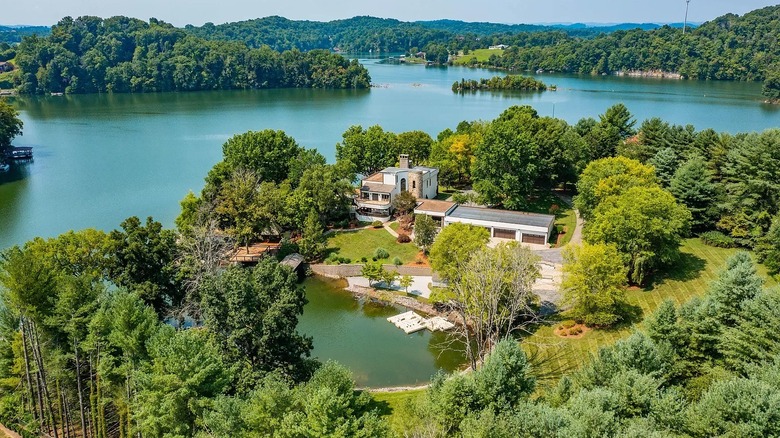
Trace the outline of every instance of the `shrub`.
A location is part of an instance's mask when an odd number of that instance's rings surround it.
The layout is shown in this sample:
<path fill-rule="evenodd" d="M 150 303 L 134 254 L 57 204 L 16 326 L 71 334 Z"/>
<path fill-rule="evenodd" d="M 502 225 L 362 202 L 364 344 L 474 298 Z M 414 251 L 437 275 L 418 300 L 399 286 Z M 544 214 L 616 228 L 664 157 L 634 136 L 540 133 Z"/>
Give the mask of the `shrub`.
<path fill-rule="evenodd" d="M 555 204 L 552 204 L 549 209 L 548 212 L 550 215 L 556 215 L 556 214 L 560 209 L 559 205 Z"/>
<path fill-rule="evenodd" d="M 383 227 L 383 223 L 381 221 L 377 220 L 376 219 L 373 223 L 372 221 L 372 226 L 375 228 L 381 228 Z"/>
<path fill-rule="evenodd" d="M 381 248 L 377 248 L 374 252 L 374 259 L 385 259 L 389 258 L 389 252 L 383 248 L 379 247 Z"/>
<path fill-rule="evenodd" d="M 579 327 L 573 327 L 568 330 L 568 334 L 571 335 L 576 335 L 581 333 L 582 331 L 583 330 Z"/>
<path fill-rule="evenodd" d="M 561 327 L 565 329 L 569 329 L 575 326 L 576 324 L 576 322 L 572 320 L 570 320 L 562 322 Z"/>
<path fill-rule="evenodd" d="M 398 257 L 395 257 L 393 260 L 393 264 L 397 266 L 399 266 L 403 264 L 402 260 Z"/>
<path fill-rule="evenodd" d="M 397 242 L 400 243 L 407 243 L 411 242 L 411 239 L 409 235 L 405 234 L 399 234 L 399 235 L 397 238 Z"/>
<path fill-rule="evenodd" d="M 366 263 L 368 261 L 367 257 L 361 257 L 361 260 L 360 258 L 361 263 Z"/>
<path fill-rule="evenodd" d="M 351 259 L 346 257 L 341 257 L 343 258 L 339 258 L 339 262 L 342 264 L 349 264 L 353 261 Z"/>
<path fill-rule="evenodd" d="M 710 246 L 718 247 L 723 248 L 733 248 L 737 246 L 736 241 L 731 237 L 719 231 L 709 231 L 699 235 L 702 242 Z"/>

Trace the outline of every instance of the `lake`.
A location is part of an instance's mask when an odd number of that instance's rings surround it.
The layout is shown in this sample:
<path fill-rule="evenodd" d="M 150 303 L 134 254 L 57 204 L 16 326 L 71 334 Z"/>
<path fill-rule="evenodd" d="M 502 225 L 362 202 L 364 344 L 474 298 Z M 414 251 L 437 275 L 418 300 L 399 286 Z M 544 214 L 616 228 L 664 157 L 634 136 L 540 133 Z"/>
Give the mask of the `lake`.
<path fill-rule="evenodd" d="M 498 94 L 484 93 L 457 95 L 451 91 L 452 83 L 462 78 L 475 79 L 504 73 L 458 67 L 444 68 L 382 64 L 375 60 L 363 60 L 377 86 L 369 90 L 273 90 L 16 98 L 14 102 L 25 124 L 24 133 L 14 144 L 35 146 L 35 161 L 0 174 L 0 249 L 40 236 L 54 236 L 68 230 L 92 227 L 110 231 L 128 216 L 153 217 L 170 227 L 179 210 L 178 202 L 189 190 L 200 191 L 207 171 L 221 158 L 221 144 L 235 133 L 270 128 L 284 130 L 304 146 L 317 148 L 332 162 L 342 133 L 350 126 L 379 124 L 392 131 L 423 130 L 434 136 L 441 130 L 454 127 L 462 120 L 493 119 L 511 105 L 532 105 L 542 115 L 554 115 L 573 123 L 583 116 L 596 116 L 620 101 L 640 120 L 658 115 L 669 122 L 732 132 L 759 130 L 780 126 L 780 107 L 762 104 L 759 83 L 677 81 L 606 76 L 533 75 L 549 85 L 557 85 L 558 91 Z M 446 363 L 438 358 L 436 338 L 408 337 L 380 317 L 371 317 L 359 302 L 341 307 L 340 319 L 327 317 L 329 299 L 311 298 L 300 327 L 314 336 L 316 356 L 343 361 L 353 369 L 360 384 L 379 386 L 420 382 Z M 360 331 L 350 327 L 349 318 L 356 318 L 367 324 Z M 371 348 L 384 346 L 389 355 L 379 356 Z M 373 336 L 363 335 L 366 326 L 377 330 Z M 419 359 L 410 362 L 407 354 Z"/>

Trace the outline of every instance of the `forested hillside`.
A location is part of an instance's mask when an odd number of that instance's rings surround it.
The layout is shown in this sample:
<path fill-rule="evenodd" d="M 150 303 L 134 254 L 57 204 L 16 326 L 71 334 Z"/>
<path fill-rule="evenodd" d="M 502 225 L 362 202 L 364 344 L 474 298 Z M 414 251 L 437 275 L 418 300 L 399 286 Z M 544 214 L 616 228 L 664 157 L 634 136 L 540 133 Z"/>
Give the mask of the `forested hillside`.
<path fill-rule="evenodd" d="M 146 92 L 260 88 L 366 88 L 371 84 L 368 72 L 356 62 L 325 51 L 288 51 L 280 53 L 266 47 L 251 49 L 241 42 L 206 41 L 153 18 L 148 23 L 137 19 L 119 16 L 106 19 L 95 17 L 65 18 L 52 28 L 52 34 L 47 37 L 28 36 L 17 48 L 16 63 L 21 70 L 19 89 L 22 93 L 64 92 L 69 93 L 110 92 Z"/>
<path fill-rule="evenodd" d="M 505 25 L 486 23 L 469 23 L 447 20 L 411 23 L 370 17 L 358 17 L 326 23 L 288 20 L 280 17 L 270 17 L 215 26 L 210 23 L 202 27 L 189 26 L 184 30 L 194 35 L 213 40 L 240 40 L 256 48 L 266 44 L 278 50 L 296 48 L 303 50 L 336 48 L 350 52 L 408 52 L 443 47 L 452 55 L 501 43 L 512 47 L 482 64 L 474 60 L 474 65 L 533 71 L 540 69 L 571 73 L 597 74 L 630 71 L 653 71 L 674 72 L 693 79 L 744 80 L 754 81 L 763 80 L 780 69 L 780 5 L 757 10 L 741 16 L 728 14 L 683 33 L 682 28 L 669 26 L 647 30 L 648 26 L 640 25 L 628 30 L 623 26 L 584 28 L 576 26 L 549 27 L 526 25 Z"/>
<path fill-rule="evenodd" d="M 16 27 L 6 26 L 0 26 L 0 43 L 18 43 L 26 36 L 34 35 L 45 36 L 50 33 L 50 28 L 47 26 L 20 26 Z"/>
<path fill-rule="evenodd" d="M 503 39 L 503 44 L 512 45 L 502 56 L 492 58 L 484 65 L 522 70 L 533 70 L 540 69 L 574 73 L 597 74 L 636 70 L 673 72 L 680 73 L 683 77 L 699 79 L 742 80 L 764 80 L 769 73 L 780 69 L 780 46 L 777 41 L 780 34 L 780 5 L 754 11 L 742 16 L 731 14 L 720 17 L 684 34 L 681 29 L 676 29 L 666 26 L 660 29 L 648 31 L 636 30 L 618 31 L 591 39 L 575 38 L 560 32 L 544 43 L 535 34 L 521 34 Z"/>

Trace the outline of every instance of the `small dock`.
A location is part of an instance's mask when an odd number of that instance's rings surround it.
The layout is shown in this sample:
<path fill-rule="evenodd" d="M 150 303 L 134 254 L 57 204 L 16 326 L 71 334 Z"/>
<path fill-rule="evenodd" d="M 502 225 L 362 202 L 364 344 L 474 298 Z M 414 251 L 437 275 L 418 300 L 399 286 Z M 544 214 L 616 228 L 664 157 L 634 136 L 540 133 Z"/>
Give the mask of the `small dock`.
<path fill-rule="evenodd" d="M 12 147 L 6 151 L 6 159 L 23 160 L 29 160 L 33 158 L 33 147 Z"/>
<path fill-rule="evenodd" d="M 409 311 L 386 319 L 407 334 L 410 334 L 425 329 L 432 331 L 446 331 L 452 329 L 455 325 L 444 318 L 438 316 L 428 319 L 421 316 L 412 311 Z"/>

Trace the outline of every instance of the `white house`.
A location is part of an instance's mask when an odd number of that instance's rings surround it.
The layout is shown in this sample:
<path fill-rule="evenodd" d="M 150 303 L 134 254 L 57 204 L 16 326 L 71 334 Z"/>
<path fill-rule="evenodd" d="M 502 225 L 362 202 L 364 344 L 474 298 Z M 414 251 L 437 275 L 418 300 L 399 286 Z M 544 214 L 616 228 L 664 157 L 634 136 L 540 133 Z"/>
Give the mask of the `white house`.
<path fill-rule="evenodd" d="M 421 166 L 410 167 L 409 156 L 402 153 L 399 158 L 399 167 L 389 167 L 365 178 L 361 182 L 359 194 L 355 199 L 356 209 L 356 214 L 359 220 L 368 221 L 380 220 L 384 221 L 389 220 L 392 212 L 391 203 L 395 196 L 408 190 L 418 199 L 434 199 L 438 194 L 438 169 Z"/>

